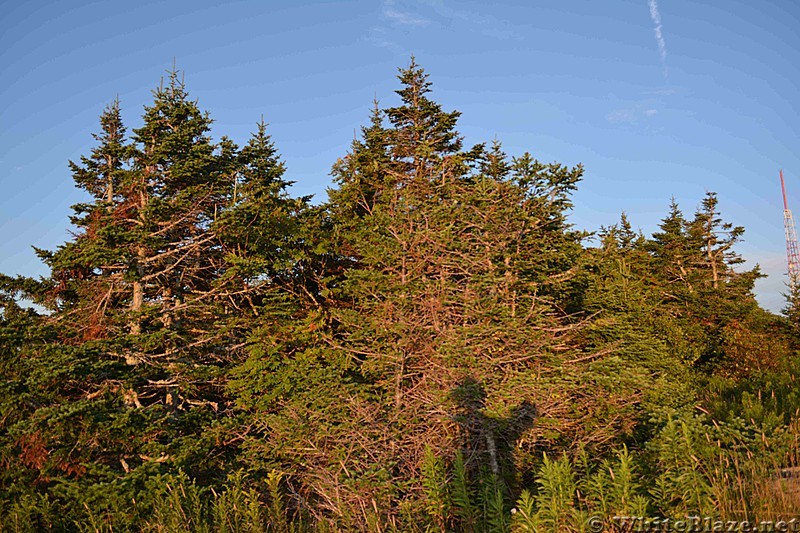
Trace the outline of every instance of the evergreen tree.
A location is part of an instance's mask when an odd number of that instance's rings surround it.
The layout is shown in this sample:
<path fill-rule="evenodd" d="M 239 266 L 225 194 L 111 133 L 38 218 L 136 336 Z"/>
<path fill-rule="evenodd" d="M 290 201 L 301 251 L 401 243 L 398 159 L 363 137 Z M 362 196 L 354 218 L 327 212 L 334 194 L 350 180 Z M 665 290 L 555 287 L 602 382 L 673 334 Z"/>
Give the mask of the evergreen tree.
<path fill-rule="evenodd" d="M 452 459 L 453 449 L 462 446 L 470 483 L 478 483 L 483 471 L 513 493 L 517 475 L 511 451 L 519 437 L 531 427 L 533 410 L 542 409 L 546 423 L 533 429 L 539 440 L 524 448 L 522 463 L 530 465 L 539 447 L 577 440 L 602 443 L 615 423 L 606 417 L 613 409 L 589 407 L 628 401 L 613 394 L 608 400 L 580 382 L 591 355 L 581 351 L 560 308 L 571 302 L 582 233 L 571 230 L 565 216 L 582 169 L 540 163 L 527 154 L 510 162 L 497 142 L 487 154 L 482 145 L 464 151 L 454 127 L 458 114 L 445 112 L 428 97 L 430 86 L 425 73 L 413 62 L 399 75 L 401 105 L 375 112 L 348 155 L 333 168 L 339 187 L 329 192 L 330 245 L 343 269 L 331 271 L 324 284 L 321 314 L 328 317 L 313 324 L 315 336 L 304 346 L 273 343 L 258 361 L 279 373 L 259 380 L 264 395 L 247 401 L 271 413 L 262 419 L 272 435 L 252 448 L 289 467 L 303 487 L 302 495 L 334 513 L 349 508 L 353 522 L 337 522 L 338 527 L 364 527 L 369 520 L 358 510 L 376 505 L 384 520 L 421 509 L 422 486 L 417 484 L 426 452 Z M 312 406 L 311 420 L 298 414 Z"/>
<path fill-rule="evenodd" d="M 128 142 L 119 107 L 116 100 L 100 115 L 101 132 L 93 137 L 100 143 L 88 157 L 81 157 L 81 164 L 70 162 L 74 183 L 89 194 L 92 201 L 75 205 L 71 221 L 78 230 L 74 240 L 63 245 L 56 252 L 36 251 L 52 270 L 51 279 L 40 287 L 37 300 L 51 310 L 69 316 L 62 334 L 76 341 L 110 337 L 121 334 L 118 314 L 114 312 L 125 305 L 126 293 L 124 246 L 131 237 L 130 226 L 119 211 L 119 202 L 131 180 L 132 148 Z"/>
<path fill-rule="evenodd" d="M 44 280 L 2 278 L 3 318 L 4 375 L 14 394 L 12 403 L 3 403 L 2 454 L 12 476 L 84 502 L 96 498 L 108 505 L 139 499 L 149 476 L 181 470 L 209 483 L 234 456 L 237 441 L 222 437 L 236 425 L 225 388 L 228 369 L 243 359 L 245 345 L 253 325 L 248 322 L 273 304 L 278 279 L 291 280 L 296 262 L 293 220 L 306 201 L 288 198 L 283 166 L 262 125 L 242 151 L 226 138 L 216 145 L 209 138 L 210 119 L 190 100 L 176 72 L 154 92 L 154 104 L 145 109 L 144 124 L 128 141 L 116 101 L 102 114 L 98 146 L 71 168 L 76 185 L 89 193 L 90 201 L 74 206 L 77 234 L 54 252 L 38 251 L 52 271 Z M 14 301 L 22 297 L 44 306 L 47 315 L 21 309 Z M 21 399 L 26 407 L 18 410 L 13 404 Z M 12 335 L 14 326 L 26 328 Z"/>
<path fill-rule="evenodd" d="M 752 296 L 759 269 L 744 270 L 736 248 L 744 232 L 720 216 L 716 194 L 708 193 L 692 219 L 686 219 L 675 202 L 651 239 L 633 230 L 627 215 L 599 232 L 599 247 L 583 247 L 587 234 L 570 226 L 571 198 L 583 169 L 507 155 L 499 141 L 466 149 L 455 127 L 459 116 L 431 100 L 428 76 L 413 60 L 400 74 L 399 104 L 382 110 L 376 103 L 367 125 L 332 171 L 336 184 L 323 206 L 289 196 L 286 169 L 262 119 L 243 148 L 227 137 L 211 140 L 211 121 L 189 97 L 177 72 L 156 90 L 141 127 L 128 138 L 117 101 L 104 110 L 94 148 L 69 169 L 88 200 L 73 207 L 74 235 L 54 251 L 37 250 L 51 272 L 40 280 L 0 275 L 0 523 L 15 530 L 307 530 L 409 530 L 507 531 L 509 527 L 581 528 L 590 514 L 644 514 L 649 506 L 666 513 L 715 510 L 740 519 L 747 508 L 791 512 L 797 500 L 776 483 L 775 469 L 795 464 L 797 432 L 795 293 L 783 319 L 760 309 Z"/>
<path fill-rule="evenodd" d="M 670 211 L 667 217 L 663 219 L 659 227 L 661 231 L 653 234 L 649 249 L 655 260 L 658 272 L 673 290 L 674 294 L 665 295 L 676 302 L 685 299 L 684 293 L 690 293 L 694 291 L 689 274 L 689 256 L 691 252 L 691 248 L 686 231 L 687 222 L 674 197 L 669 207 Z"/>
<path fill-rule="evenodd" d="M 583 333 L 586 342 L 596 350 L 609 352 L 609 357 L 594 366 L 600 380 L 612 382 L 618 390 L 632 399 L 624 416 L 634 423 L 630 426 L 636 439 L 645 439 L 649 436 L 641 430 L 653 420 L 691 406 L 695 393 L 691 385 L 691 366 L 672 336 L 681 333 L 669 311 L 669 293 L 674 290 L 665 279 L 654 282 L 656 266 L 665 257 L 653 256 L 647 252 L 652 246 L 643 235 L 634 233 L 627 217 L 623 212 L 619 223 L 600 230 L 600 247 L 587 250 L 591 267 L 583 303 L 585 311 L 595 314 L 597 318 Z M 669 223 L 679 218 L 674 205 Z M 675 243 L 674 235 L 665 236 L 660 237 Z M 667 253 L 673 252 L 678 246 L 668 247 Z"/>

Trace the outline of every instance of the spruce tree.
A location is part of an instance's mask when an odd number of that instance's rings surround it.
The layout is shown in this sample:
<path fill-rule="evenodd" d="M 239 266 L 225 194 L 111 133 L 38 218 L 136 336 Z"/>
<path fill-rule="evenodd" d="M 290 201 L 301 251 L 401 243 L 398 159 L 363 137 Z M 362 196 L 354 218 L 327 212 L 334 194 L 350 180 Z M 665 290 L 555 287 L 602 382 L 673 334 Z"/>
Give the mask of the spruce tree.
<path fill-rule="evenodd" d="M 604 398 L 582 384 L 580 377 L 594 354 L 583 352 L 571 333 L 576 328 L 560 310 L 572 301 L 583 234 L 572 230 L 567 220 L 570 198 L 583 169 L 539 162 L 528 154 L 509 161 L 498 142 L 487 152 L 482 144 L 465 151 L 455 127 L 458 112 L 447 112 L 429 98 L 431 84 L 423 70 L 413 62 L 400 72 L 400 105 L 376 111 L 349 153 L 333 169 L 339 187 L 329 192 L 330 244 L 342 269 L 331 271 L 325 281 L 323 314 L 327 317 L 314 325 L 317 340 L 297 351 L 282 354 L 283 381 L 276 373 L 265 391 L 272 401 L 258 404 L 275 411 L 268 418 L 273 436 L 255 448 L 293 466 L 306 498 L 354 511 L 375 502 L 385 520 L 396 519 L 401 507 L 417 513 L 424 489 L 417 483 L 425 456 L 432 451 L 450 461 L 461 446 L 471 484 L 488 474 L 509 494 L 514 492 L 518 475 L 511 450 L 524 432 L 534 432 L 518 460 L 529 469 L 538 451 L 560 441 L 602 442 L 613 423 L 592 421 L 589 405 L 628 401 L 621 397 Z M 532 427 L 534 410 L 541 409 L 545 424 Z M 298 414 L 313 405 L 311 421 Z M 277 353 L 268 367 L 277 369 Z M 302 370 L 305 381 L 292 377 Z"/>
<path fill-rule="evenodd" d="M 583 302 L 584 311 L 597 317 L 582 333 L 583 340 L 595 350 L 609 352 L 609 357 L 596 363 L 593 369 L 599 381 L 610 383 L 620 392 L 633 400 L 619 410 L 629 422 L 628 429 L 637 440 L 650 437 L 641 430 L 655 420 L 675 411 L 688 409 L 696 396 L 691 384 L 691 365 L 684 359 L 685 353 L 679 349 L 675 349 L 676 341 L 672 336 L 675 330 L 674 320 L 668 308 L 669 296 L 664 295 L 673 290 L 667 281 L 654 282 L 654 275 L 665 256 L 653 257 L 649 252 L 650 244 L 643 234 L 634 232 L 624 212 L 617 224 L 602 228 L 599 233 L 600 247 L 587 249 L 589 272 Z M 675 251 L 676 237 L 666 232 L 661 238 L 673 244 L 669 252 Z M 674 209 L 666 228 L 678 218 Z"/>
<path fill-rule="evenodd" d="M 4 404 L 0 449 L 12 477 L 64 497 L 56 505 L 86 501 L 64 516 L 100 511 L 92 502 L 129 507 L 132 501 L 148 502 L 145 484 L 151 476 L 184 471 L 202 483 L 210 483 L 235 456 L 238 440 L 228 438 L 229 431 L 242 431 L 232 414 L 233 403 L 225 387 L 231 367 L 243 361 L 253 318 L 265 315 L 279 293 L 297 278 L 296 216 L 306 202 L 288 197 L 283 167 L 262 123 L 243 150 L 226 138 L 215 144 L 210 137 L 210 119 L 191 101 L 178 74 L 172 71 L 167 82 L 154 91 L 154 104 L 145 108 L 144 123 L 128 140 L 116 101 L 103 113 L 96 147 L 71 168 L 76 185 L 88 193 L 89 200 L 74 207 L 75 236 L 52 252 L 38 251 L 52 271 L 44 280 L 1 277 L 3 369 L 14 402 Z M 19 297 L 39 304 L 47 312 L 26 311 L 15 302 Z M 139 519 L 131 507 L 118 522 L 126 527 Z"/>

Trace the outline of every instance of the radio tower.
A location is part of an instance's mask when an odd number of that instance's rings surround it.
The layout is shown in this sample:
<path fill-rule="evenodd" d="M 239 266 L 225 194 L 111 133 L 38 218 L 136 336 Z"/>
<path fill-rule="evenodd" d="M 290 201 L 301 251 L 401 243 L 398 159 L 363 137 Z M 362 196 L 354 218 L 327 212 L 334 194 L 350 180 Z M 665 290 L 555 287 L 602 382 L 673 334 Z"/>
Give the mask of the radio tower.
<path fill-rule="evenodd" d="M 780 172 L 780 176 L 784 207 L 784 219 L 787 255 L 787 263 L 790 289 L 794 292 L 795 290 L 800 289 L 800 253 L 798 250 L 798 242 L 793 217 L 791 211 L 788 206 L 782 169 Z"/>

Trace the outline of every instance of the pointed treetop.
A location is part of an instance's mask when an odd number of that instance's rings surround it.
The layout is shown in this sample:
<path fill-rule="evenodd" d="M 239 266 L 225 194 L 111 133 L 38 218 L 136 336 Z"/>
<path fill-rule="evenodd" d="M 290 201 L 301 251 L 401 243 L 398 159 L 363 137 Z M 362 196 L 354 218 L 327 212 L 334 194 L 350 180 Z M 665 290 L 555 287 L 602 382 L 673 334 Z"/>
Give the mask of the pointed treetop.
<path fill-rule="evenodd" d="M 428 76 L 412 57 L 409 67 L 400 70 L 398 77 L 404 87 L 396 92 L 402 98 L 402 105 L 386 109 L 384 113 L 393 127 L 392 137 L 393 155 L 397 158 L 409 161 L 414 159 L 418 161 L 417 169 L 427 166 L 424 162 L 428 163 L 460 151 L 462 146 L 462 140 L 455 128 L 460 112 L 444 112 L 441 106 L 426 96 L 430 91 L 431 84 L 428 80 Z"/>
<path fill-rule="evenodd" d="M 100 133 L 91 134 L 98 143 L 89 156 L 81 157 L 80 165 L 70 161 L 73 178 L 77 186 L 85 190 L 97 199 L 101 199 L 109 202 L 113 200 L 115 189 L 121 179 L 120 173 L 128 162 L 130 155 L 130 148 L 127 143 L 126 132 L 121 115 L 119 100 L 115 99 L 104 110 L 100 117 Z"/>
<path fill-rule="evenodd" d="M 125 130 L 121 117 L 120 102 L 117 96 L 111 103 L 107 105 L 100 117 L 102 133 L 97 134 L 93 134 L 93 137 L 100 142 L 112 141 L 117 142 L 125 136 Z"/>
<path fill-rule="evenodd" d="M 173 68 L 167 72 L 167 77 L 169 81 L 166 87 L 164 85 L 164 79 L 162 78 L 159 88 L 153 93 L 158 97 L 159 94 L 163 95 L 174 101 L 182 101 L 186 99 L 188 95 L 185 83 L 185 76 L 183 72 L 176 69 L 174 64 Z"/>
<path fill-rule="evenodd" d="M 291 184 L 282 179 L 285 169 L 285 163 L 281 161 L 277 150 L 270 136 L 267 132 L 267 124 L 262 117 L 257 124 L 256 130 L 251 136 L 250 141 L 241 149 L 241 159 L 244 166 L 244 176 L 246 180 L 251 181 L 253 186 L 257 184 L 262 187 L 277 185 L 280 190 Z"/>
<path fill-rule="evenodd" d="M 686 220 L 674 196 L 670 200 L 669 212 L 667 216 L 660 222 L 659 227 L 662 231 L 652 235 L 657 241 L 662 240 L 669 240 L 670 236 L 673 238 L 684 234 L 686 227 Z"/>
<path fill-rule="evenodd" d="M 404 88 L 395 91 L 403 100 L 407 104 L 413 106 L 417 106 L 424 95 L 430 92 L 432 84 L 428 79 L 429 77 L 422 67 L 417 64 L 413 55 L 407 68 L 399 68 L 398 80 L 403 84 Z"/>
<path fill-rule="evenodd" d="M 508 161 L 506 153 L 502 149 L 501 143 L 495 138 L 492 142 L 491 148 L 484 155 L 480 163 L 481 173 L 496 180 L 501 180 L 505 178 L 511 170 L 511 166 Z"/>
<path fill-rule="evenodd" d="M 155 101 L 149 106 L 145 106 L 144 123 L 141 127 L 134 130 L 134 139 L 141 149 L 141 157 L 137 158 L 140 169 L 145 170 L 149 178 L 149 185 L 156 194 L 173 194 L 185 187 L 213 181 L 214 147 L 209 134 L 212 121 L 207 114 L 199 109 L 197 102 L 190 100 L 181 75 L 174 70 L 169 73 L 168 84 L 153 91 Z"/>
<path fill-rule="evenodd" d="M 619 238 L 621 247 L 625 249 L 631 249 L 639 238 L 644 236 L 633 231 L 632 226 L 625 211 L 622 211 L 619 224 Z"/>

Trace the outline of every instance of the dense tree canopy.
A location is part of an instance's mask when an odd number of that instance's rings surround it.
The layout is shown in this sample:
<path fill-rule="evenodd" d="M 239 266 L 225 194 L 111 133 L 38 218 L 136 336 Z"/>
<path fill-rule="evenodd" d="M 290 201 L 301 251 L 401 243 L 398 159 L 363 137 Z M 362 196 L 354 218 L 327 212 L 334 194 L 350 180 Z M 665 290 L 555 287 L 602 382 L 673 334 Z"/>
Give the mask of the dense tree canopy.
<path fill-rule="evenodd" d="M 583 167 L 541 162 L 529 153 L 509 157 L 499 141 L 466 147 L 456 127 L 460 114 L 434 102 L 429 77 L 414 60 L 400 71 L 396 106 L 383 108 L 377 102 L 360 136 L 333 166 L 334 187 L 321 205 L 290 196 L 286 170 L 262 120 L 242 147 L 225 136 L 213 140 L 210 119 L 191 98 L 176 71 L 154 91 L 141 126 L 128 135 L 118 101 L 106 108 L 89 154 L 70 166 L 74 182 L 88 197 L 74 207 L 72 238 L 53 251 L 36 250 L 51 272 L 41 279 L 0 276 L 0 519 L 12 530 L 330 530 L 583 531 L 591 513 L 609 521 L 615 514 L 674 515 L 701 513 L 741 519 L 791 511 L 798 502 L 774 483 L 778 470 L 797 464 L 797 295 L 790 295 L 785 317 L 763 311 L 752 294 L 759 268 L 744 270 L 736 248 L 745 230 L 723 219 L 716 194 L 708 192 L 691 218 L 673 201 L 656 234 L 637 233 L 626 216 L 591 236 L 568 222 Z"/>

